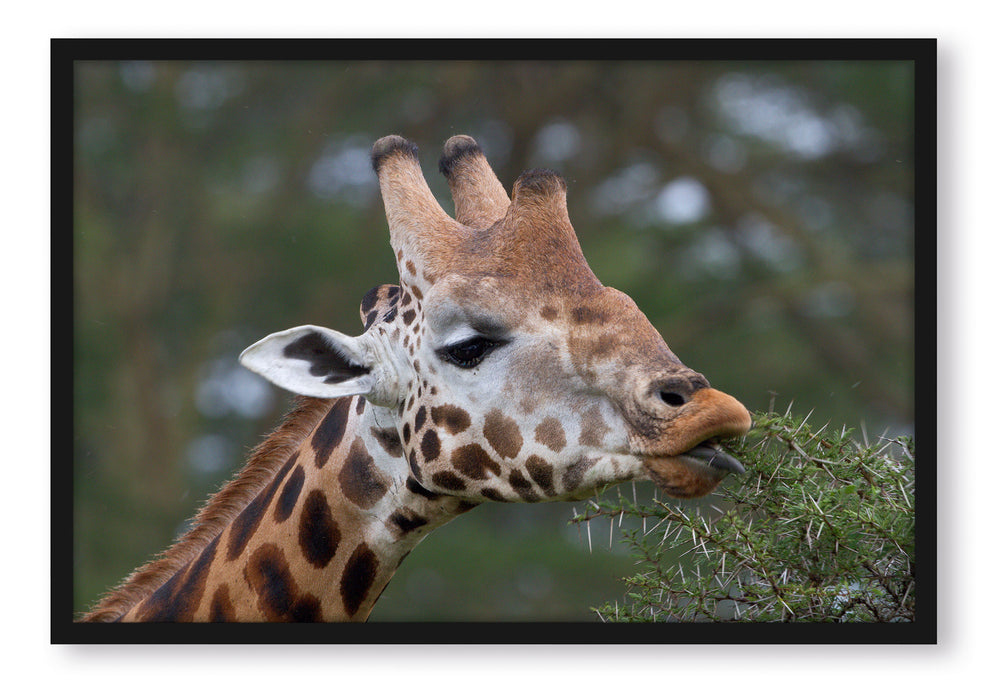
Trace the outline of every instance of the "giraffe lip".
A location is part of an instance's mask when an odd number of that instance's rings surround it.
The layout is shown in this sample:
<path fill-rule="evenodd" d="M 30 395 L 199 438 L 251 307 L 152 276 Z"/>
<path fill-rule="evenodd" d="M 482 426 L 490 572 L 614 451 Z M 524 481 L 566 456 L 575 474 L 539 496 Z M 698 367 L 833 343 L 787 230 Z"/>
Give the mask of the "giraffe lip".
<path fill-rule="evenodd" d="M 687 458 L 702 462 L 708 467 L 730 472 L 739 475 L 745 474 L 745 470 L 741 463 L 733 457 L 722 451 L 713 443 L 705 442 L 694 447 L 678 456 L 682 458 Z"/>

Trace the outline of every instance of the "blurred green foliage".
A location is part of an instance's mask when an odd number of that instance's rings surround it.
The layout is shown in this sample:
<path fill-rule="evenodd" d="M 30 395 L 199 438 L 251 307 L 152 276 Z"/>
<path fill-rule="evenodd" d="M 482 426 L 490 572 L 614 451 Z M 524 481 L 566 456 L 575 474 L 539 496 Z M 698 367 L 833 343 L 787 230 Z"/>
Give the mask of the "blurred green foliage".
<path fill-rule="evenodd" d="M 435 165 L 443 140 L 459 132 L 476 136 L 506 186 L 527 167 L 553 167 L 567 178 L 570 215 L 592 268 L 604 283 L 630 293 L 682 360 L 755 410 L 783 400 L 837 422 L 910 433 L 913 423 L 913 72 L 909 62 L 373 62 L 77 62 L 75 71 L 74 206 L 74 602 L 78 611 L 168 544 L 288 407 L 289 397 L 256 381 L 235 364 L 240 350 L 269 332 L 310 322 L 357 334 L 359 301 L 366 290 L 397 278 L 369 152 L 375 138 L 397 132 L 417 142 L 428 182 L 449 212 L 451 201 Z M 484 607 L 484 602 L 518 594 L 517 616 L 589 619 L 588 605 L 614 595 L 618 585 L 601 571 L 629 571 L 629 551 L 589 552 L 564 524 L 573 506 L 548 504 L 516 508 L 485 506 L 429 537 L 401 568 L 372 619 L 433 619 L 456 610 L 511 617 L 512 605 Z M 428 602 L 445 590 L 440 608 Z"/>

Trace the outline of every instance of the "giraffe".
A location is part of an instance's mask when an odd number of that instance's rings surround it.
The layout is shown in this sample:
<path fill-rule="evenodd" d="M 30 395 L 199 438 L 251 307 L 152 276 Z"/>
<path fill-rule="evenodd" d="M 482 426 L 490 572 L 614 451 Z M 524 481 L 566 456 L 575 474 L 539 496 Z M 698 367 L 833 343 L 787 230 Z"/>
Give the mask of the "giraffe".
<path fill-rule="evenodd" d="M 400 282 L 373 288 L 360 303 L 364 332 L 356 337 L 310 324 L 274 333 L 245 349 L 242 364 L 299 397 L 282 424 L 253 451 L 243 470 L 204 505 L 192 530 L 154 561 L 137 570 L 81 619 L 85 621 L 364 621 L 405 555 L 432 530 L 485 501 L 532 502 L 581 499 L 604 487 L 629 480 L 650 480 L 671 497 L 690 498 L 708 494 L 728 473 L 744 473 L 741 464 L 718 449 L 718 439 L 746 433 L 751 416 L 738 400 L 711 387 L 705 377 L 682 364 L 630 297 L 599 282 L 587 264 L 568 217 L 564 178 L 550 170 L 529 170 L 516 179 L 509 197 L 473 138 L 455 135 L 444 144 L 439 166 L 452 191 L 455 215 L 452 219 L 436 201 L 424 179 L 416 145 L 397 135 L 376 141 L 370 154 L 380 187 Z"/>

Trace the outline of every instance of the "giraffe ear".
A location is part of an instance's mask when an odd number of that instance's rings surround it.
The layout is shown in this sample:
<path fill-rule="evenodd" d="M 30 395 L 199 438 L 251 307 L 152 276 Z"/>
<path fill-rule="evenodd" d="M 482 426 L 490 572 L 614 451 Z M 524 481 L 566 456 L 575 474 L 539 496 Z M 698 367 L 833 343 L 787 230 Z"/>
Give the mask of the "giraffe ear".
<path fill-rule="evenodd" d="M 286 330 L 272 334 L 245 349 L 238 358 L 243 366 L 259 374 L 278 386 L 301 395 L 323 398 L 370 394 L 376 386 L 376 360 L 360 338 L 355 338 L 322 327 L 307 325 Z"/>

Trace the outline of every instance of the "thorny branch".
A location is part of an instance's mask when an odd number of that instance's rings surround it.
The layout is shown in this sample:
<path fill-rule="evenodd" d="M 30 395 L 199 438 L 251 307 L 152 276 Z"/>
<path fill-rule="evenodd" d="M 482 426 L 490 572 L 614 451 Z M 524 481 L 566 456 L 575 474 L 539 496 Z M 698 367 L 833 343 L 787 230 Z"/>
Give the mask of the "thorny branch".
<path fill-rule="evenodd" d="M 629 502 L 619 492 L 614 500 L 597 500 L 572 522 L 589 522 L 596 518 L 629 518 L 657 521 L 651 526 L 621 531 L 621 540 L 636 553 L 641 571 L 624 580 L 629 588 L 624 599 L 594 609 L 604 621 L 852 621 L 897 622 L 914 620 L 914 439 L 903 438 L 862 445 L 851 439 L 849 430 L 814 429 L 789 414 L 757 414 L 749 436 L 723 445 L 748 467 L 745 478 L 724 483 L 717 504 L 687 510 L 675 502 L 654 499 L 651 503 Z"/>

